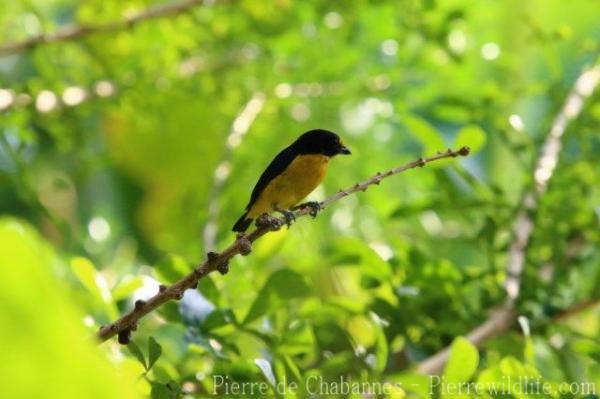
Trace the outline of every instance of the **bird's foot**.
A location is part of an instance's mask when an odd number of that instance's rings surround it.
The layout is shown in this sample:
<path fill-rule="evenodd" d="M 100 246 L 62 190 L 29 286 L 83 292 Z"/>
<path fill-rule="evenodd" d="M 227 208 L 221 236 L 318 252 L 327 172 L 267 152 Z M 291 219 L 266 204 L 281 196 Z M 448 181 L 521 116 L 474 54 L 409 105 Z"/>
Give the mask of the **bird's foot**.
<path fill-rule="evenodd" d="M 301 209 L 310 208 L 308 214 L 314 218 L 316 217 L 318 213 L 321 209 L 321 204 L 317 201 L 309 201 L 304 203 L 303 203 L 296 206 L 292 209 Z"/>
<path fill-rule="evenodd" d="M 285 224 L 287 225 L 288 229 L 291 227 L 292 223 L 296 221 L 296 217 L 293 212 L 293 211 L 281 209 L 276 209 L 277 212 L 282 214 L 284 218 Z"/>

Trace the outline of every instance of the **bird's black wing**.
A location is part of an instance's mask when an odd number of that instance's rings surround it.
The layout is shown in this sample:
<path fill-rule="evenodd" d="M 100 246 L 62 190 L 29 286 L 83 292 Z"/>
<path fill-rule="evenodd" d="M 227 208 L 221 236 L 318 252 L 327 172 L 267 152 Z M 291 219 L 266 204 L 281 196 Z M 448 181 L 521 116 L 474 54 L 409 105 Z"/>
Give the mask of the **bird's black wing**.
<path fill-rule="evenodd" d="M 248 210 L 251 208 L 262 192 L 272 180 L 283 172 L 292 162 L 297 157 L 297 152 L 290 146 L 281 151 L 270 163 L 261 175 L 252 192 L 250 200 L 246 208 Z"/>

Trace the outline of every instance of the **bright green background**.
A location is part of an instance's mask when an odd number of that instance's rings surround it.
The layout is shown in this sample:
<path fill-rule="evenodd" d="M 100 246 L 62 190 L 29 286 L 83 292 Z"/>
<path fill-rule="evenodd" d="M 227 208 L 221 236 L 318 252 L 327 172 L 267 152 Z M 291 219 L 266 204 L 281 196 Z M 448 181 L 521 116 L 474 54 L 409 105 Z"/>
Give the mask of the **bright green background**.
<path fill-rule="evenodd" d="M 132 397 L 132 392 L 166 398 L 183 389 L 195 397 L 211 396 L 214 374 L 239 382 L 304 381 L 315 375 L 331 380 L 404 382 L 391 397 L 429 397 L 428 379 L 413 372 L 421 360 L 452 343 L 452 358 L 445 372 L 448 381 L 500 381 L 507 376 L 538 376 L 555 387 L 562 382 L 593 382 L 600 391 L 600 327 L 598 306 L 559 321 L 556 315 L 578 304 L 599 300 L 600 287 L 600 94 L 593 94 L 566 132 L 559 164 L 537 212 L 517 308 L 531 329 L 529 337 L 517 326 L 487 343 L 479 354 L 461 337 L 485 320 L 491 310 L 503 302 L 506 261 L 512 226 L 522 194 L 531 186 L 533 162 L 554 118 L 578 75 L 600 59 L 600 4 L 592 0 L 534 0 L 263 1 L 217 2 L 212 6 L 198 6 L 177 17 L 148 21 L 121 32 L 85 36 L 75 41 L 42 45 L 17 55 L 0 57 L 0 87 L 3 98 L 32 99 L 32 103 L 0 112 L 0 286 L 1 398 Z M 313 194 L 317 200 L 374 173 L 458 145 L 469 144 L 474 151 L 468 159 L 441 162 L 386 180 L 382 185 L 336 203 L 313 221 L 305 217 L 292 228 L 260 239 L 250 257 L 234 259 L 228 276 L 211 275 L 182 304 L 170 303 L 144 320 L 134 335 L 135 348 L 123 349 L 113 340 L 99 347 L 92 342 L 96 329 L 131 308 L 133 299 L 154 294 L 158 283 L 172 283 L 204 258 L 203 232 L 211 199 L 218 207 L 216 245 L 221 249 L 233 239 L 230 227 L 243 210 L 255 180 L 274 154 L 305 130 L 317 127 L 338 131 L 354 155 L 333 160 L 326 183 Z M 155 3 L 148 1 L 88 0 L 15 0 L 0 3 L 0 43 L 17 41 L 73 23 L 88 25 L 112 22 Z M 100 81 L 115 88 L 116 94 L 105 99 L 94 95 L 77 106 L 60 105 L 45 113 L 40 99 L 76 86 L 92 92 Z M 225 144 L 234 120 L 251 97 L 263 95 L 266 102 L 238 148 Z M 213 194 L 215 168 L 224 160 L 230 172 L 216 198 Z M 141 379 L 142 364 L 161 356 Z"/>

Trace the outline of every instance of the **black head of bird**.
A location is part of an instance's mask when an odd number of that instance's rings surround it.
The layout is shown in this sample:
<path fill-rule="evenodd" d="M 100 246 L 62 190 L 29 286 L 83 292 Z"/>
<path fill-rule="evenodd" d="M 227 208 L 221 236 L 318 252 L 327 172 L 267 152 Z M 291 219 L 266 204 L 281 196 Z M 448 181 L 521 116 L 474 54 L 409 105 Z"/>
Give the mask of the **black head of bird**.
<path fill-rule="evenodd" d="M 315 129 L 302 134 L 291 146 L 295 148 L 300 154 L 319 154 L 331 157 L 340 154 L 351 154 L 351 152 L 341 141 L 338 135 L 330 131 L 322 129 Z"/>

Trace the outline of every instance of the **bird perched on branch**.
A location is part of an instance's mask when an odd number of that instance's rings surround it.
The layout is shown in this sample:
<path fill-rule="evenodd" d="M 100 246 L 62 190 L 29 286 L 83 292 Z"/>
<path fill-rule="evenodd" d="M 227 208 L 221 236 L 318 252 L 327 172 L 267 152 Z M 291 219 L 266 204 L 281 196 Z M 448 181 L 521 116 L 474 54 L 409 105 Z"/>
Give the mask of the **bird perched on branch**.
<path fill-rule="evenodd" d="M 300 205 L 296 205 L 314 190 L 324 179 L 327 169 L 329 160 L 337 154 L 351 154 L 350 150 L 343 144 L 337 134 L 323 129 L 314 129 L 303 134 L 289 146 L 283 150 L 274 158 L 260 177 L 253 190 L 245 212 L 234 225 L 232 230 L 236 232 L 244 232 L 258 216 L 276 211 L 281 213 L 285 216 L 288 226 L 294 218 L 292 211 L 305 207 L 311 207 L 311 215 L 315 216 L 319 209 L 319 202 L 308 202 Z"/>

